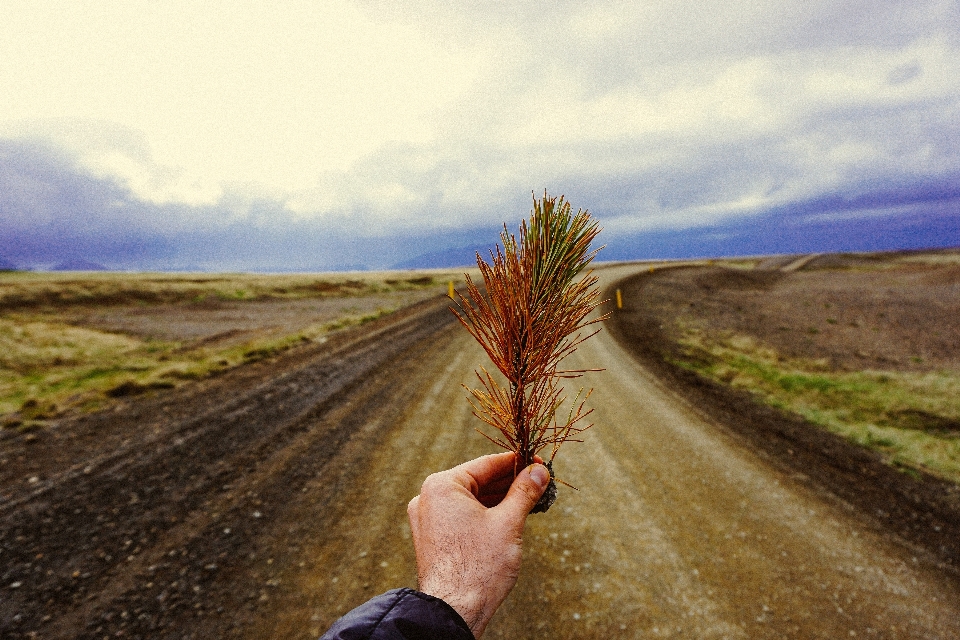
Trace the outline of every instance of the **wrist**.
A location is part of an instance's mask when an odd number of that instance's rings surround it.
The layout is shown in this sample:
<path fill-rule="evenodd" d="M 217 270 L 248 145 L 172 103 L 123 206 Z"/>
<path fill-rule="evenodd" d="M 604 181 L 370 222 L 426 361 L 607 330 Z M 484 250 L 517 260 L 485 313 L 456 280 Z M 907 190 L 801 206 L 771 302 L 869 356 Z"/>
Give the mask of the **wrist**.
<path fill-rule="evenodd" d="M 478 593 L 474 593 L 459 586 L 426 583 L 421 585 L 417 588 L 422 592 L 440 599 L 445 602 L 458 613 L 470 629 L 475 638 L 480 638 L 491 616 L 486 612 L 485 599 Z"/>

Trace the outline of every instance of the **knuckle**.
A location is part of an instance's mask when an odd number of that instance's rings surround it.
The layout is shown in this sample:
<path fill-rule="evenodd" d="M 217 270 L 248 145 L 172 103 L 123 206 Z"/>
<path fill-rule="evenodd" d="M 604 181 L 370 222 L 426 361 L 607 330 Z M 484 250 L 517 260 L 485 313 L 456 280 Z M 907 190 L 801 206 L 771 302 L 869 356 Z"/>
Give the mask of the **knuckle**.
<path fill-rule="evenodd" d="M 423 482 L 421 490 L 421 494 L 431 494 L 436 493 L 440 490 L 444 483 L 441 473 L 435 473 L 428 476 Z"/>
<path fill-rule="evenodd" d="M 442 497 L 450 494 L 462 481 L 459 479 L 454 470 L 448 470 L 429 475 L 424 481 L 421 490 L 421 495 L 429 499 Z"/>

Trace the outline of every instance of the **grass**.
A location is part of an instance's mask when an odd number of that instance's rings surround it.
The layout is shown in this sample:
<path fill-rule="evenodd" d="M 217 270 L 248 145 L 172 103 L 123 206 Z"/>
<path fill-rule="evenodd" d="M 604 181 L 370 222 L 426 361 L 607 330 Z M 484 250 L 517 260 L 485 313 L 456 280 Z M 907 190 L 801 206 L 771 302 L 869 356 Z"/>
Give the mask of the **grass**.
<path fill-rule="evenodd" d="M 144 306 L 190 304 L 210 299 L 242 302 L 267 299 L 336 298 L 350 299 L 383 293 L 442 288 L 447 280 L 462 281 L 462 274 L 439 271 L 431 274 L 367 273 L 340 275 L 148 274 L 98 273 L 89 274 L 10 272 L 0 273 L 0 427 L 30 429 L 67 412 L 97 410 L 109 404 L 114 398 L 177 386 L 185 381 L 200 379 L 234 367 L 272 357 L 299 345 L 324 339 L 327 334 L 373 320 L 396 310 L 392 305 L 365 313 L 347 303 L 337 318 L 282 335 L 263 335 L 246 343 L 218 347 L 207 344 L 188 346 L 180 342 L 149 339 L 75 326 L 65 321 L 71 308 Z"/>
<path fill-rule="evenodd" d="M 722 264 L 723 267 L 745 270 L 750 270 L 755 268 L 759 261 L 754 259 L 748 260 L 736 260 L 725 259 L 721 260 L 708 260 L 708 265 L 712 266 L 715 264 Z"/>
<path fill-rule="evenodd" d="M 221 349 L 203 347 L 184 351 L 179 343 L 145 340 L 57 323 L 40 321 L 20 322 L 0 317 L 0 419 L 6 427 L 33 427 L 40 421 L 57 417 L 69 410 L 97 410 L 114 398 L 143 393 L 151 390 L 174 387 L 183 381 L 200 379 L 236 366 L 273 357 L 299 345 L 323 340 L 327 333 L 368 322 L 394 311 L 385 307 L 375 313 L 348 315 L 327 323 L 311 326 L 293 334 L 265 338 Z"/>
<path fill-rule="evenodd" d="M 750 391 L 763 402 L 797 414 L 855 443 L 883 453 L 891 464 L 907 469 L 921 469 L 960 485 L 960 371 L 916 372 L 872 371 L 844 372 L 830 370 L 826 362 L 782 359 L 777 353 L 747 337 L 731 334 L 709 337 L 697 329 L 686 328 L 680 342 L 684 353 L 675 363 L 717 381 Z"/>
<path fill-rule="evenodd" d="M 202 301 L 208 299 L 232 301 L 329 297 L 352 297 L 395 291 L 412 290 L 441 284 L 448 279 L 462 280 L 462 274 L 451 272 L 411 275 L 368 272 L 351 274 L 347 276 L 304 274 L 277 275 L 241 274 L 134 274 L 111 272 L 78 274 L 70 273 L 0 272 L 0 312 L 79 305 L 165 304 Z"/>
<path fill-rule="evenodd" d="M 960 251 L 954 250 L 948 250 L 925 252 L 917 254 L 910 254 L 898 257 L 897 261 L 903 263 L 915 263 L 931 265 L 940 265 L 947 266 L 960 264 Z"/>

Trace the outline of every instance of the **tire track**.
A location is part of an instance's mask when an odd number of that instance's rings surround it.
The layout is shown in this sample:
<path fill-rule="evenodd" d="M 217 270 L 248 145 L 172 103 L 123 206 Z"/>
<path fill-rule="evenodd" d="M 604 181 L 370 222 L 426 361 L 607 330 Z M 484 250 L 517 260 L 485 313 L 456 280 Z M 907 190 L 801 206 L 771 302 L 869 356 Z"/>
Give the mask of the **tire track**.
<path fill-rule="evenodd" d="M 205 398 L 206 409 L 193 416 L 188 409 L 182 418 L 140 440 L 134 437 L 114 452 L 102 451 L 61 471 L 52 468 L 42 486 L 4 501 L 0 523 L 0 583 L 4 596 L 0 602 L 0 635 L 12 638 L 49 627 L 51 637 L 81 637 L 80 628 L 100 635 L 104 620 L 116 630 L 136 628 L 135 618 L 155 628 L 164 616 L 170 597 L 158 594 L 161 612 L 131 611 L 124 604 L 131 581 L 146 566 L 151 577 L 141 582 L 161 585 L 159 558 L 166 554 L 189 559 L 189 540 L 209 531 L 210 525 L 238 511 L 255 513 L 264 469 L 287 464 L 298 448 L 318 461 L 331 460 L 350 435 L 348 424 L 325 425 L 323 417 L 347 403 L 398 355 L 453 322 L 444 301 L 435 301 L 355 334 L 352 340 L 317 351 L 303 363 L 299 355 L 266 368 L 265 378 L 249 380 L 246 390 L 222 386 L 220 398 Z M 113 429 L 137 432 L 137 411 L 108 417 Z M 225 542 L 214 539 L 212 547 L 243 548 L 244 536 L 236 535 Z M 161 414 L 178 400 L 175 393 L 157 408 Z M 204 556 L 216 558 L 223 552 L 211 548 Z"/>

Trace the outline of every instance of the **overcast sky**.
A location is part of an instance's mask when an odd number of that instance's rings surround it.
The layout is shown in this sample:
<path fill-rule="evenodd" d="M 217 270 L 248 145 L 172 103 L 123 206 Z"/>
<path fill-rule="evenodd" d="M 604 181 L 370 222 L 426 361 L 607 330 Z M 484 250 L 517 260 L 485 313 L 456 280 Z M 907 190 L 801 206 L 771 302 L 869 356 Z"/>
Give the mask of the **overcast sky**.
<path fill-rule="evenodd" d="M 80 257 L 119 267 L 289 268 L 382 267 L 422 253 L 478 242 L 506 220 L 512 227 L 529 209 L 531 192 L 561 193 L 601 218 L 606 241 L 738 228 L 799 212 L 811 223 L 928 215 L 960 228 L 960 20 L 959 3 L 939 0 L 668 1 L 644 2 L 429 1 L 217 2 L 184 1 L 51 3 L 19 0 L 0 7 L 0 257 L 30 267 Z"/>

